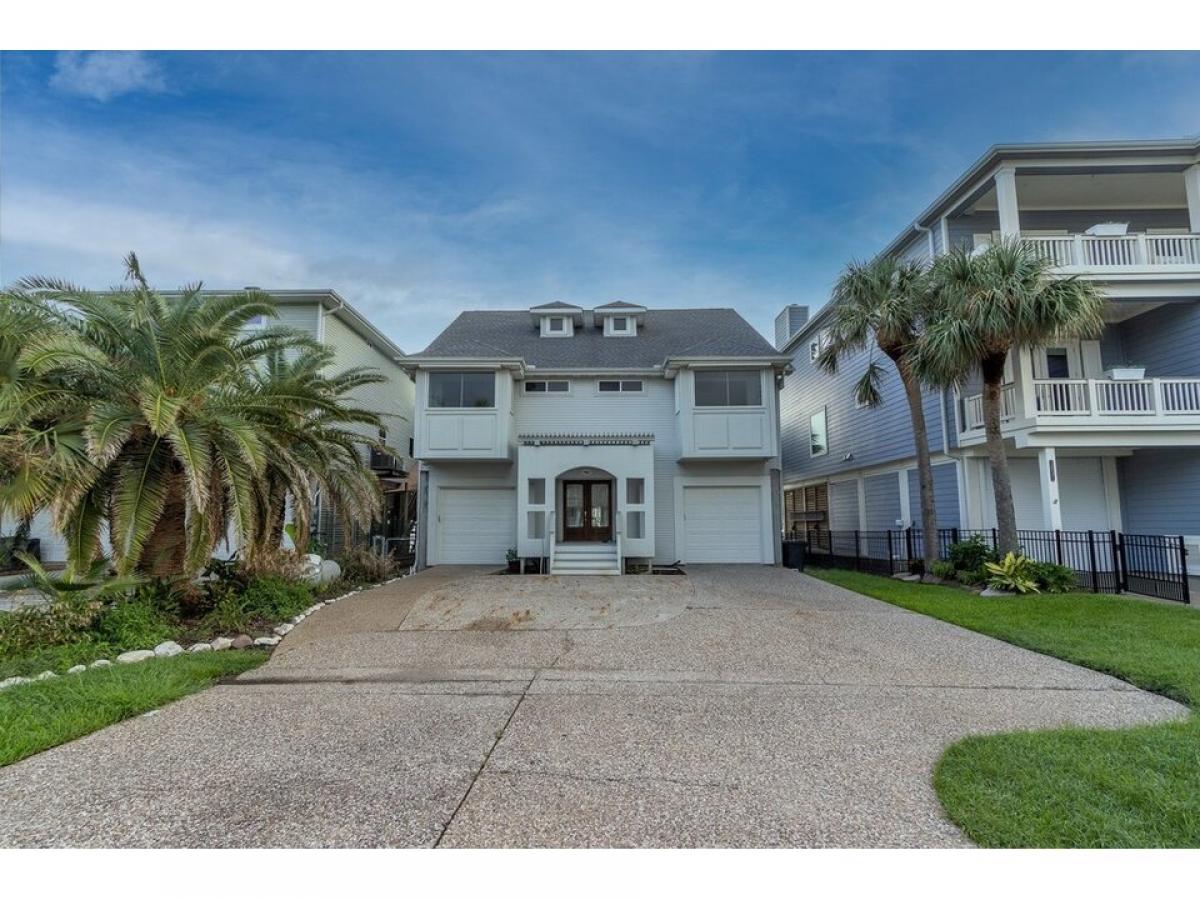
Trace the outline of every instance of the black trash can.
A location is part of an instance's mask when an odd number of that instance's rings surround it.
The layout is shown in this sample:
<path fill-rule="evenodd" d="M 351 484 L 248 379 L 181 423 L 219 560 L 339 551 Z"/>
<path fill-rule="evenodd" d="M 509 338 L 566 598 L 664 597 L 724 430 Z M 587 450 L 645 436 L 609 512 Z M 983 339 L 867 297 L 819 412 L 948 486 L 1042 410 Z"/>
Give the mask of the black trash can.
<path fill-rule="evenodd" d="M 805 564 L 807 542 L 796 540 L 784 540 L 782 544 L 782 563 L 784 567 L 803 571 Z"/>

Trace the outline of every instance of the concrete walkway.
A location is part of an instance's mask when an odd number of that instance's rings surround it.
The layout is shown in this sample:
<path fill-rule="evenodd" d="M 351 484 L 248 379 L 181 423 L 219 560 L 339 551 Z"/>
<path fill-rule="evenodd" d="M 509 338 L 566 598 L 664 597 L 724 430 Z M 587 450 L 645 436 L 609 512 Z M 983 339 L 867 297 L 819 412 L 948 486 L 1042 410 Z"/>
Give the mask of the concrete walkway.
<path fill-rule="evenodd" d="M 239 679 L 0 771 L 0 844 L 31 846 L 958 846 L 966 840 L 941 812 L 930 783 L 932 767 L 943 747 L 966 734 L 1067 725 L 1118 727 L 1184 715 L 1184 708 L 1111 678 L 1020 649 L 781 569 L 721 566 L 676 576 L 605 579 L 500 576 L 469 568 L 438 568 L 355 597 L 319 612 L 287 636 L 268 665 Z"/>

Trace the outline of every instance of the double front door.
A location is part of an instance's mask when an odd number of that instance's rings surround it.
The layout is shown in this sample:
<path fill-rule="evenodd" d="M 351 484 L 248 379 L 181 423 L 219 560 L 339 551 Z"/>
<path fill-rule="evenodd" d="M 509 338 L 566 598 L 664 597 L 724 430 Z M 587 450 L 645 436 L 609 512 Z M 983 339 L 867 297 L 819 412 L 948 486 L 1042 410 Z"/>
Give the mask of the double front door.
<path fill-rule="evenodd" d="M 563 542 L 604 542 L 612 540 L 612 500 L 611 481 L 563 481 L 564 512 L 563 521 Z"/>

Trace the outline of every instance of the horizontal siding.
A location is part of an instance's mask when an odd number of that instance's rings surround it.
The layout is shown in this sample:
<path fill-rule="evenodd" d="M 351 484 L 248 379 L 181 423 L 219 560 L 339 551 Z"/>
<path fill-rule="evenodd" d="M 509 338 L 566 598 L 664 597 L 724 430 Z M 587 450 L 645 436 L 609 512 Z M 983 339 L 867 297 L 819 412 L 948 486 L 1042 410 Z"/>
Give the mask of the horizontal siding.
<path fill-rule="evenodd" d="M 1145 366 L 1147 377 L 1200 376 L 1200 303 L 1179 301 L 1169 303 L 1130 319 L 1106 330 L 1118 332 L 1119 354 L 1107 358 L 1106 365 L 1116 362 L 1128 362 Z M 1102 356 L 1105 345 L 1102 340 Z"/>
<path fill-rule="evenodd" d="M 914 455 L 911 421 L 902 385 L 894 364 L 876 351 L 875 357 L 885 371 L 880 387 L 883 403 L 874 409 L 857 407 L 853 395 L 855 384 L 865 370 L 869 356 L 866 350 L 843 359 L 835 376 L 826 375 L 810 359 L 806 340 L 795 351 L 793 358 L 794 372 L 786 377 L 780 394 L 781 430 L 784 480 L 786 484 L 818 479 L 857 469 L 911 459 Z M 809 455 L 809 417 L 823 407 L 827 409 L 828 453 L 815 459 Z M 941 417 L 938 411 L 938 392 L 927 392 L 924 405 L 930 450 L 936 453 L 942 450 Z"/>
<path fill-rule="evenodd" d="M 956 464 L 951 462 L 933 466 L 935 513 L 939 529 L 961 527 Z M 917 469 L 909 469 L 908 482 L 910 513 L 914 527 L 921 527 L 920 484 Z"/>
<path fill-rule="evenodd" d="M 1200 452 L 1197 448 L 1142 449 L 1118 460 L 1118 466 L 1123 530 L 1129 533 L 1146 534 L 1200 535 Z"/>
<path fill-rule="evenodd" d="M 897 522 L 901 515 L 901 503 L 899 487 L 899 475 L 895 472 L 864 478 L 864 489 L 866 530 L 873 531 L 890 530 L 898 527 Z"/>

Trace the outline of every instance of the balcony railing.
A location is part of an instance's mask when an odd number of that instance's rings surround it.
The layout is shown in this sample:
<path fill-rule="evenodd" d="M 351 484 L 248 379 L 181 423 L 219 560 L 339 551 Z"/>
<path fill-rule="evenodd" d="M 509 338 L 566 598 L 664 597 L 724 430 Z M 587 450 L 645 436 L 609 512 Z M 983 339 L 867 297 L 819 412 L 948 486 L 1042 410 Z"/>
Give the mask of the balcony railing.
<path fill-rule="evenodd" d="M 1139 234 L 1108 236 L 1097 236 L 1077 234 L 1058 236 L 1026 236 L 1021 240 L 1056 267 L 1097 268 L 1158 266 L 1181 266 L 1200 267 L 1200 234 L 1158 235 Z"/>
<path fill-rule="evenodd" d="M 1155 378 L 1135 380 L 1072 379 L 1042 379 L 1033 381 L 1033 395 L 1036 406 L 1030 417 L 1060 419 L 1064 421 L 1078 421 L 1087 419 L 1110 420 L 1114 417 L 1129 417 L 1130 422 L 1157 418 L 1166 423 L 1179 416 L 1200 416 L 1200 379 Z M 977 394 L 965 398 L 966 431 L 983 429 L 982 395 Z M 1002 392 L 1002 421 L 1009 421 L 1016 417 L 1018 403 L 1015 385 L 1007 385 Z"/>
<path fill-rule="evenodd" d="M 984 423 L 982 393 L 966 397 L 966 430 L 984 429 Z M 1015 391 L 1015 385 L 1010 384 L 1003 387 L 1001 393 L 1001 423 L 1012 420 L 1015 416 L 1017 401 Z"/>

